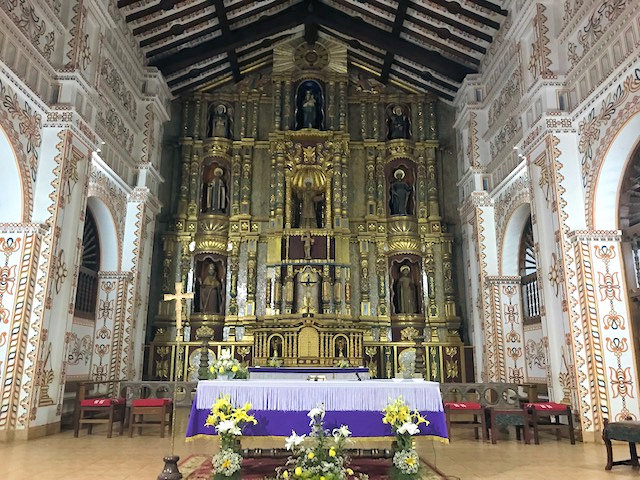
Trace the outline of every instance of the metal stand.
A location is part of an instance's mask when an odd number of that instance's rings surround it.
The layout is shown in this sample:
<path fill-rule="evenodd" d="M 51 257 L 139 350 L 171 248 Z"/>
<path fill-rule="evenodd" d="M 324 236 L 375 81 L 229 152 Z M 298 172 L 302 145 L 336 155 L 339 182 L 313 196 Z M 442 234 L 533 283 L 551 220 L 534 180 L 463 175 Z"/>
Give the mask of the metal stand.
<path fill-rule="evenodd" d="M 176 347 L 178 351 L 176 366 L 176 371 L 174 377 L 174 386 L 172 408 L 172 415 L 171 444 L 171 454 L 163 458 L 164 464 L 164 468 L 157 478 L 157 480 L 180 480 L 184 477 L 179 470 L 178 466 L 179 456 L 175 455 L 175 440 L 177 421 L 176 414 L 177 392 L 177 386 L 178 376 L 182 375 L 183 364 L 182 337 L 182 328 L 178 332 L 176 340 Z"/>

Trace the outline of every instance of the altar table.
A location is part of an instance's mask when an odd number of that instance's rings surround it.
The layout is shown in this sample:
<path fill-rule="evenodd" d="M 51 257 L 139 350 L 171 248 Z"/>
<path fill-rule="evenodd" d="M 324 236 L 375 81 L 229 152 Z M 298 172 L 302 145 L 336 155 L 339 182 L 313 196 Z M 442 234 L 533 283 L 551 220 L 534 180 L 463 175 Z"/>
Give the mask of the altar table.
<path fill-rule="evenodd" d="M 348 367 L 344 368 L 334 367 L 263 367 L 257 366 L 255 367 L 249 367 L 249 377 L 251 380 L 258 379 L 306 380 L 311 376 L 321 376 L 328 380 L 343 380 L 362 381 L 370 379 L 370 373 L 368 368 L 364 367 Z"/>
<path fill-rule="evenodd" d="M 446 440 L 448 438 L 445 417 L 438 383 L 422 381 L 371 380 L 359 382 L 337 380 L 333 381 L 267 380 L 210 380 L 199 382 L 189 418 L 186 436 L 191 437 L 198 435 L 216 435 L 215 428 L 204 426 L 211 407 L 221 395 L 229 395 L 232 404 L 240 406 L 249 401 L 252 405 L 251 412 L 257 420 L 257 425 L 247 424 L 243 434 L 247 436 L 289 436 L 292 430 L 301 435 L 310 433 L 308 411 L 323 403 L 325 410 L 325 428 L 332 429 L 343 425 L 348 425 L 354 437 L 385 437 L 394 436 L 391 427 L 382 423 L 382 411 L 389 401 L 401 396 L 412 410 L 416 409 L 430 422 L 428 426 L 420 425 L 420 434 Z"/>

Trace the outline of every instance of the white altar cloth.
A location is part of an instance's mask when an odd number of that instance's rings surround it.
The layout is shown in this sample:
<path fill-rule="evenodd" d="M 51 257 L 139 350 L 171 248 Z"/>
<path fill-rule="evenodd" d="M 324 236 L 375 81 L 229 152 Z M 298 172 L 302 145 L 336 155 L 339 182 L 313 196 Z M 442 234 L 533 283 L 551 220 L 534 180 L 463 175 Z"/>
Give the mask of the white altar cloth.
<path fill-rule="evenodd" d="M 346 368 L 332 367 L 254 367 L 249 367 L 249 380 L 265 380 L 269 379 L 274 380 L 307 380 L 312 376 L 320 376 L 325 378 L 325 380 L 340 380 L 363 381 L 370 379 L 370 373 L 368 368 L 364 367 L 350 367 Z"/>
<path fill-rule="evenodd" d="M 209 409 L 221 395 L 229 395 L 232 404 L 239 405 L 249 402 L 254 410 L 291 411 L 308 411 L 323 403 L 326 411 L 382 411 L 390 401 L 400 396 L 410 408 L 421 411 L 442 412 L 443 408 L 438 382 L 418 381 L 370 380 L 361 382 L 347 381 L 319 381 L 275 380 L 232 380 L 228 381 L 216 380 L 203 380 L 198 383 L 196 399 L 198 409 Z"/>

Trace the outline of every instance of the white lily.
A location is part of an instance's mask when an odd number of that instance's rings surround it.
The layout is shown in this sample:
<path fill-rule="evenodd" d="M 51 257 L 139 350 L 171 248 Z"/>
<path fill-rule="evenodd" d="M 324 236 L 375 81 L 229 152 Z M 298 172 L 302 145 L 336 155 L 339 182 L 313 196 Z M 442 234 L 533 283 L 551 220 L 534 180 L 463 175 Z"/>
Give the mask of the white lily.
<path fill-rule="evenodd" d="M 325 413 L 323 406 L 319 406 L 314 408 L 308 412 L 308 416 L 310 419 L 309 426 L 313 426 L 316 422 L 317 420 L 321 421 L 324 417 Z"/>
<path fill-rule="evenodd" d="M 294 430 L 292 430 L 292 435 L 286 438 L 285 441 L 285 446 L 287 450 L 291 450 L 295 447 L 299 445 L 304 441 L 306 435 L 298 436 Z"/>
<path fill-rule="evenodd" d="M 335 439 L 340 438 L 346 438 L 350 436 L 351 434 L 350 429 L 349 431 L 348 426 L 342 424 L 340 428 L 335 428 L 332 433 Z"/>
<path fill-rule="evenodd" d="M 233 420 L 226 420 L 222 421 L 215 427 L 218 433 L 229 433 L 233 435 L 241 435 L 242 433 L 240 429 L 237 425 Z"/>
<path fill-rule="evenodd" d="M 219 358 L 221 360 L 227 360 L 231 359 L 231 354 L 230 350 L 226 349 L 222 349 L 224 350 L 221 350 Z"/>
<path fill-rule="evenodd" d="M 419 427 L 415 424 L 411 422 L 406 422 L 401 426 L 399 427 L 397 431 L 399 434 L 403 434 L 407 433 L 410 435 L 415 435 L 419 433 Z"/>

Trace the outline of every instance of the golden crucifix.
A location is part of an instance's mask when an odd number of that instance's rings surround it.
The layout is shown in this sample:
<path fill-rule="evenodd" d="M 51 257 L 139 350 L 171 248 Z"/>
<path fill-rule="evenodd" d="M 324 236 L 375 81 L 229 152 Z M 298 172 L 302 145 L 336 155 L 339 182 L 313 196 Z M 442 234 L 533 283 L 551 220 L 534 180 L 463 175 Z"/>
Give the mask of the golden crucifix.
<path fill-rule="evenodd" d="M 194 294 L 190 292 L 183 293 L 183 282 L 175 282 L 175 294 L 164 294 L 164 301 L 169 301 L 176 300 L 175 306 L 176 322 L 177 334 L 176 332 L 177 341 L 182 341 L 182 300 L 186 299 L 190 299 L 194 298 Z"/>

